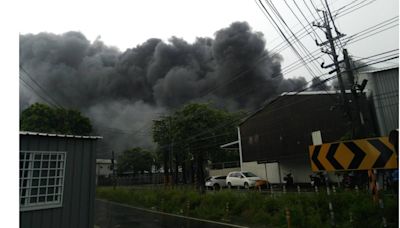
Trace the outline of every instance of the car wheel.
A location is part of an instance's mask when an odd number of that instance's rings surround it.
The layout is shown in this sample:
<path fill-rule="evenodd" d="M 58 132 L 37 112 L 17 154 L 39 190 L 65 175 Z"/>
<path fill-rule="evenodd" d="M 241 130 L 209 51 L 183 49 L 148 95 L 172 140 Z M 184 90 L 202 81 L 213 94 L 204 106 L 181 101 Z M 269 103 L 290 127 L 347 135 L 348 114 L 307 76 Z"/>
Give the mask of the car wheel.
<path fill-rule="evenodd" d="M 247 189 L 249 189 L 249 185 L 246 181 L 244 184 L 244 188 Z"/>
<path fill-rule="evenodd" d="M 219 190 L 220 188 L 219 184 L 214 184 L 213 186 L 214 190 Z"/>
<path fill-rule="evenodd" d="M 229 189 L 233 188 L 232 187 L 231 183 L 229 181 L 227 184 Z"/>

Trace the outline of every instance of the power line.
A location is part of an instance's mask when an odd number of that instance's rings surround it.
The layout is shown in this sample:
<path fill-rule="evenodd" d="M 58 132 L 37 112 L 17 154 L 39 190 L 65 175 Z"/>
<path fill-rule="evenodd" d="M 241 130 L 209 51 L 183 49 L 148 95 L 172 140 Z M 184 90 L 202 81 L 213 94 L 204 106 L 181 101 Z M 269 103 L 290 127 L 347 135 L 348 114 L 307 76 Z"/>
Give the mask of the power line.
<path fill-rule="evenodd" d="M 394 24 L 396 25 L 393 25 L 389 27 L 376 32 L 368 35 L 363 35 L 365 36 L 360 37 L 357 39 L 351 40 L 353 39 L 347 40 L 348 45 L 349 44 L 354 43 L 358 41 L 363 40 L 372 36 L 388 30 L 390 29 L 398 26 L 398 24 Z"/>
<path fill-rule="evenodd" d="M 298 10 L 301 14 L 309 26 L 311 30 L 312 32 L 313 30 L 314 35 L 314 39 L 312 40 L 317 40 L 317 38 L 321 41 L 323 40 L 320 37 L 315 31 L 311 23 L 310 23 L 305 15 L 298 5 L 295 0 L 293 2 Z M 296 19 L 300 22 L 300 19 L 295 14 L 293 10 L 291 10 L 294 15 L 295 15 Z M 308 7 L 308 6 L 304 0 L 303 1 L 305 4 L 307 9 L 310 10 Z M 306 28 L 302 23 L 303 28 L 306 29 Z M 287 4 L 290 9 L 291 9 L 289 5 Z M 285 0 L 285 4 L 286 2 L 286 0 Z M 314 15 L 313 17 L 315 18 Z M 311 11 L 310 12 L 311 14 Z"/>
<path fill-rule="evenodd" d="M 54 104 L 59 108 L 63 108 L 59 103 L 54 100 L 56 99 L 53 99 L 53 97 L 49 95 L 49 94 L 36 80 L 24 69 L 22 65 L 20 65 L 20 70 L 21 68 L 26 75 L 27 76 L 31 79 L 34 84 L 39 87 L 39 88 L 53 103 Z"/>
<path fill-rule="evenodd" d="M 360 0 L 353 0 L 353 1 L 347 4 L 336 10 L 337 14 L 338 13 L 342 10 L 351 5 Z M 314 7 L 315 9 L 315 6 Z"/>
<path fill-rule="evenodd" d="M 353 12 L 366 6 L 371 4 L 377 0 L 372 0 L 369 2 L 367 2 L 367 3 L 352 10 L 351 9 L 367 1 L 368 0 L 365 0 L 353 6 L 348 8 L 340 13 L 336 11 L 334 16 L 336 19 L 344 16 Z"/>
<path fill-rule="evenodd" d="M 290 46 L 286 41 L 284 41 L 282 42 L 271 49 L 270 48 L 270 52 L 274 52 L 278 53 L 281 52 Z M 295 34 L 301 39 L 308 35 L 308 34 L 303 28 L 298 31 Z M 313 2 L 314 1 L 310 1 L 313 6 L 313 7 L 317 13 L 317 15 L 322 19 L 320 20 L 316 20 L 319 22 L 323 21 L 322 17 L 318 13 L 319 10 L 317 8 Z M 294 42 L 295 42 L 295 38 L 293 36 L 289 36 L 289 41 Z M 257 2 L 257 0 L 255 0 L 258 6 L 266 17 L 268 17 Z M 359 0 L 357 0 L 344 6 L 345 7 L 346 7 L 354 3 Z M 343 7 L 333 12 L 334 13 L 342 9 Z M 339 45 L 343 48 L 344 45 L 342 44 Z M 313 13 L 310 14 L 315 18 Z M 323 4 L 322 6 L 325 8 Z M 272 21 L 270 21 L 272 25 Z"/>
<path fill-rule="evenodd" d="M 303 31 L 305 30 L 301 29 L 294 34 L 297 34 L 300 38 L 300 39 L 305 36 L 301 36 L 304 35 Z M 315 14 L 314 14 L 309 10 L 310 11 L 310 15 L 316 20 L 314 21 L 318 21 L 318 19 L 316 19 Z M 274 38 L 271 42 L 270 40 L 270 44 L 274 43 L 275 41 L 279 39 L 279 37 Z M 285 41 L 284 41 L 279 44 L 275 46 L 277 47 L 283 44 L 287 44 L 286 43 Z M 312 1 L 313 0 L 310 0 L 311 3 L 314 7 L 316 9 Z M 296 24 L 294 27 L 294 28 L 300 25 L 301 24 Z M 290 36 L 289 39 L 290 40 L 294 37 Z M 322 19 L 320 15 L 318 15 L 321 19 L 322 22 Z M 317 14 L 318 14 L 318 10 L 316 10 Z M 258 2 L 255 0 L 256 4 Z M 304 2 L 306 1 L 304 0 L 303 0 Z M 259 5 L 258 7 L 260 7 Z M 305 35 L 307 35 L 306 33 Z"/>
<path fill-rule="evenodd" d="M 210 131 L 209 130 L 203 131 L 202 131 L 194 136 L 193 136 L 187 140 L 179 141 L 175 141 L 172 143 L 176 144 L 180 142 L 186 142 L 184 143 L 188 144 L 188 142 L 194 143 L 192 142 L 197 142 L 197 140 L 193 141 L 194 137 L 196 137 L 204 134 Z M 222 128 L 228 126 L 228 125 L 233 123 L 237 121 L 235 118 L 233 121 L 229 121 L 226 123 L 220 124 L 215 127 L 211 128 L 214 130 Z M 311 88 L 311 86 L 309 87 L 303 88 L 296 93 L 297 94 L 310 88 Z M 163 147 L 167 147 L 171 145 L 171 141 L 170 144 L 163 145 Z M 322 74 L 324 75 L 320 75 L 319 77 L 321 77 L 328 74 Z M 321 84 L 325 82 L 327 80 L 325 80 L 321 82 Z M 281 95 L 278 95 L 275 99 L 279 97 Z M 297 90 L 293 90 L 292 92 L 296 91 Z M 307 84 L 310 82 L 306 83 Z"/>
<path fill-rule="evenodd" d="M 308 50 L 304 45 L 297 37 L 290 28 L 285 21 L 276 8 L 273 4 L 271 1 L 271 3 L 267 0 L 267 4 L 268 4 L 274 13 L 275 10 L 275 15 L 278 16 L 283 23 L 287 28 L 287 29 L 296 39 L 302 49 L 307 53 L 306 57 L 308 56 L 312 56 L 314 59 L 314 57 Z M 310 73 L 313 78 L 316 78 L 316 75 L 308 68 L 307 64 L 303 58 L 298 54 L 299 59 L 304 63 L 304 65 Z M 314 61 L 309 62 L 313 64 L 310 64 L 315 67 L 321 73 L 322 73 L 320 69 L 314 65 Z M 329 94 L 325 88 L 323 89 Z M 287 39 L 285 40 L 289 43 L 290 43 Z M 276 25 L 278 28 L 279 30 L 279 27 L 280 26 Z M 295 50 L 293 46 L 291 48 Z M 266 11 L 269 16 L 270 14 Z M 264 6 L 263 8 L 266 10 L 266 9 Z M 274 21 L 272 17 L 271 19 Z M 296 53 L 298 53 L 297 50 Z M 260 2 L 262 5 L 261 1 Z"/>
<path fill-rule="evenodd" d="M 377 54 L 372 55 L 367 57 L 358 57 L 357 61 L 358 60 L 371 59 L 374 57 L 383 55 L 391 53 L 399 50 L 398 48 L 396 49 L 394 49 L 387 51 Z"/>
<path fill-rule="evenodd" d="M 325 0 L 326 6 L 327 11 L 329 16 L 331 20 L 337 36 L 341 36 L 342 35 L 338 30 L 335 23 L 334 19 L 333 19 L 331 11 L 328 3 L 327 0 Z M 340 38 L 338 40 L 340 44 L 341 49 L 343 49 L 343 45 Z"/>
<path fill-rule="evenodd" d="M 298 41 L 294 43 L 294 45 L 291 45 L 292 49 L 294 50 L 299 59 L 303 59 L 303 56 L 298 52 L 294 46 L 295 45 L 298 45 L 299 49 L 307 56 L 311 54 L 310 53 L 306 47 L 304 45 L 293 32 L 277 9 L 274 5 L 273 3 L 268 0 L 264 1 L 267 3 L 272 11 L 277 17 L 279 22 L 285 30 L 292 34 L 292 36 Z M 309 67 L 305 61 L 303 61 L 304 65 L 309 72 L 314 78 L 316 75 Z M 321 73 L 320 69 L 313 64 L 309 64 L 315 68 L 316 69 Z M 286 36 L 284 36 L 285 40 L 289 43 L 289 42 Z M 263 8 L 266 10 L 265 6 Z M 266 14 L 270 15 L 268 12 Z M 279 25 L 276 26 L 279 28 Z M 275 22 L 275 20 L 272 21 Z"/>
<path fill-rule="evenodd" d="M 364 67 L 376 64 L 382 62 L 388 61 L 395 58 L 398 58 L 398 56 L 394 56 L 394 57 L 384 59 L 380 61 L 370 62 L 352 69 L 352 70 L 356 70 Z M 323 84 L 330 80 L 331 80 L 337 77 L 337 74 L 336 76 L 332 76 L 327 79 L 321 81 L 321 82 L 314 86 L 322 85 Z M 299 90 L 294 94 L 292 95 L 297 95 L 297 94 L 306 90 L 312 88 L 313 85 L 304 88 Z M 210 131 L 208 129 L 207 131 L 203 131 L 192 137 L 189 139 L 191 140 L 198 136 L 202 135 Z M 232 123 L 230 122 L 226 123 L 228 124 L 221 125 L 217 125 L 217 126 L 213 128 L 215 130 L 228 125 Z M 317 77 L 321 77 L 327 75 L 329 74 L 324 74 Z M 341 73 L 348 72 L 346 71 L 342 71 Z M 165 146 L 169 146 L 171 144 L 169 144 Z M 189 141 L 192 142 L 197 142 L 195 141 Z M 187 143 L 188 143 L 186 140 L 184 141 Z M 174 143 L 179 143 L 175 141 Z M 310 82 L 306 83 L 307 84 Z M 233 121 L 234 122 L 237 120 Z"/>
<path fill-rule="evenodd" d="M 303 0 L 303 2 L 306 7 L 316 22 L 317 21 L 319 20 L 314 16 L 314 15 L 308 5 L 305 0 Z M 310 2 L 314 8 L 318 16 L 320 17 L 320 14 L 319 16 L 318 11 L 314 5 L 313 1 L 311 0 L 310 1 Z M 310 26 L 312 27 L 311 24 Z M 295 0 L 294 1 L 295 3 Z"/>
<path fill-rule="evenodd" d="M 20 76 L 19 78 L 23 84 L 26 88 L 30 88 L 32 91 L 33 92 L 40 98 L 47 103 L 52 106 L 57 107 L 57 105 L 56 105 L 50 101 L 48 100 L 38 92 L 27 82 Z"/>
<path fill-rule="evenodd" d="M 366 35 L 369 35 L 368 37 L 379 33 L 385 31 L 386 31 L 386 29 L 373 33 L 375 34 L 370 35 L 370 33 L 374 32 L 377 29 L 384 27 L 386 23 L 391 23 L 395 22 L 398 17 L 398 16 L 391 18 L 368 28 L 356 33 L 351 36 L 347 38 L 345 42 L 352 41 L 351 43 L 353 43 L 364 39 L 367 38 Z M 300 62 L 300 60 L 296 60 L 296 61 L 290 64 L 284 68 L 282 70 L 282 74 L 285 74 L 297 69 Z M 320 50 L 316 49 L 311 53 L 315 53 L 314 54 Z M 322 53 L 315 58 L 318 58 L 323 55 Z M 365 37 L 360 37 L 363 36 Z"/>
<path fill-rule="evenodd" d="M 395 57 L 386 58 L 382 60 L 378 61 L 370 62 L 354 68 L 350 69 L 351 70 L 355 70 L 363 68 L 369 66 L 394 59 L 399 58 L 399 56 L 393 56 Z M 277 108 L 268 110 L 268 113 L 277 111 L 295 104 L 299 104 L 297 103 L 302 102 L 304 101 L 298 101 L 296 102 L 290 103 L 285 106 L 281 106 Z M 337 75 L 335 75 L 323 80 L 315 86 L 321 85 L 337 77 Z M 291 91 L 296 93 L 292 94 L 290 95 L 292 96 L 296 95 L 308 89 L 312 88 L 312 84 L 311 86 L 296 91 Z M 344 73 L 349 71 L 347 70 L 343 70 L 345 71 L 341 71 L 341 73 Z M 250 116 L 259 111 L 259 109 L 252 114 L 250 114 Z M 279 95 L 273 100 L 275 100 L 281 96 Z M 320 75 L 319 77 L 326 75 L 325 73 L 324 75 Z M 270 103 L 266 105 L 270 105 L 272 103 Z M 284 99 L 285 95 L 284 97 L 281 97 Z M 287 92 L 290 93 L 292 92 Z"/>

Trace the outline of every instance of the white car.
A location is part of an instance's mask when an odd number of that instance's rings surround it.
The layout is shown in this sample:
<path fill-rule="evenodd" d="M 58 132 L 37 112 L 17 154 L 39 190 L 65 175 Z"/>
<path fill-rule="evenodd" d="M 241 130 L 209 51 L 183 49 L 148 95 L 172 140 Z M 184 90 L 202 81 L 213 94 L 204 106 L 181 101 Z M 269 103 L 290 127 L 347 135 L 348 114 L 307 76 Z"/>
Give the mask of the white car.
<path fill-rule="evenodd" d="M 226 176 L 212 176 L 207 178 L 205 184 L 206 188 L 213 188 L 214 190 L 218 190 L 224 187 L 226 187 Z"/>
<path fill-rule="evenodd" d="M 226 183 L 229 189 L 230 187 L 237 186 L 247 188 L 258 186 L 261 186 L 267 184 L 267 181 L 250 172 L 244 172 L 236 171 L 234 172 L 230 172 L 227 177 L 226 179 Z"/>

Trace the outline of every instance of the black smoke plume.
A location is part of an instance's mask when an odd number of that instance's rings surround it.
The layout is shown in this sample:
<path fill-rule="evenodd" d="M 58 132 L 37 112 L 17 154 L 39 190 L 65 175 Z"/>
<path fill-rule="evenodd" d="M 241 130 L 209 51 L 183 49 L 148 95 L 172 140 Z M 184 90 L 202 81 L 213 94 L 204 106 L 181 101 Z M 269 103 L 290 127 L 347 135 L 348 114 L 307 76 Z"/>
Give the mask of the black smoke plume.
<path fill-rule="evenodd" d="M 150 131 L 152 120 L 191 101 L 212 101 L 216 106 L 231 110 L 245 109 L 250 111 L 259 107 L 265 100 L 282 92 L 293 90 L 305 84 L 304 78 L 286 79 L 281 75 L 281 66 L 282 56 L 268 52 L 264 35 L 258 32 L 254 32 L 246 22 L 235 22 L 228 27 L 217 31 L 214 38 L 197 38 L 194 43 L 189 43 L 182 39 L 175 37 L 170 38 L 167 42 L 154 38 L 123 52 L 114 47 L 105 45 L 99 38 L 90 43 L 81 32 L 69 32 L 59 35 L 47 33 L 20 35 L 20 64 L 62 107 L 77 109 L 90 117 L 98 134 L 103 135 L 105 144 L 102 149 L 106 154 L 112 150 L 119 151 L 132 146 L 153 147 Z M 43 102 L 40 97 L 20 83 L 20 105 L 21 111 L 35 102 Z M 29 81 L 24 72 L 20 71 L 21 77 Z"/>

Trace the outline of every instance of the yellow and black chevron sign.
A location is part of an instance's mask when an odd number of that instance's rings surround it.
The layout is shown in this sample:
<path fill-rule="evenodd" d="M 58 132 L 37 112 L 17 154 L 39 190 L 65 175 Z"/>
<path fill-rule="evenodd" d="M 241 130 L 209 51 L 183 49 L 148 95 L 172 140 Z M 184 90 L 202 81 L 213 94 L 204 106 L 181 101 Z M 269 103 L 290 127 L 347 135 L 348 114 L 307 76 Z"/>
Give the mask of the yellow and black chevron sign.
<path fill-rule="evenodd" d="M 377 138 L 371 138 L 340 142 L 309 146 L 309 151 L 312 171 L 325 171 L 348 170 L 358 170 L 381 169 L 390 169 L 397 168 L 397 157 L 393 145 L 389 142 L 388 137 L 381 137 Z"/>

